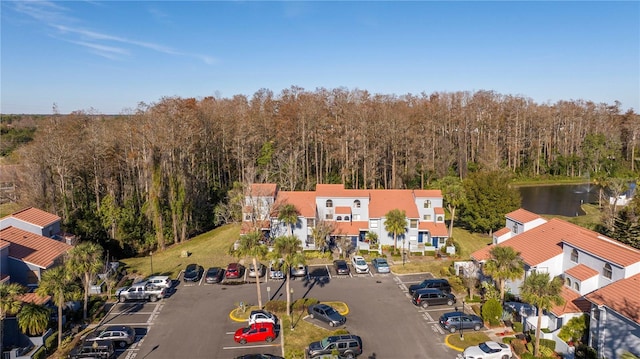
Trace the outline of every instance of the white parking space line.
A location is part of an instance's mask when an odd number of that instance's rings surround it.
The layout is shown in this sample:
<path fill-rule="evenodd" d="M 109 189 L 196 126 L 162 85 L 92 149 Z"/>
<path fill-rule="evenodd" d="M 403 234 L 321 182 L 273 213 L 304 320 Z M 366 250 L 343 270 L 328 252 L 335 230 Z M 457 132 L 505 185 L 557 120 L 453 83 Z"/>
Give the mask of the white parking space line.
<path fill-rule="evenodd" d="M 134 323 L 121 323 L 115 324 L 113 325 L 123 326 L 142 327 L 147 327 L 153 324 L 154 323 L 138 323 L 132 322 Z M 111 325 L 109 324 L 104 324 L 107 325 Z"/>
<path fill-rule="evenodd" d="M 279 344 L 266 344 L 264 345 L 246 345 L 230 347 L 223 347 L 224 350 L 243 349 L 259 348 L 272 347 L 276 347 L 281 345 Z"/>
<path fill-rule="evenodd" d="M 329 265 L 325 265 L 326 270 L 329 278 L 330 279 L 332 278 L 331 273 L 328 266 Z"/>
<path fill-rule="evenodd" d="M 423 312 L 423 318 L 429 322 L 434 322 L 434 320 L 432 316 L 428 313 L 427 312 Z"/>
<path fill-rule="evenodd" d="M 115 315 L 150 315 L 155 313 L 155 311 L 147 312 L 138 312 L 126 311 L 123 311 L 119 312 L 114 312 L 110 314 Z"/>
<path fill-rule="evenodd" d="M 436 332 L 440 333 L 442 335 L 446 334 L 445 333 L 443 329 L 441 328 L 439 324 L 435 324 L 431 326 L 434 332 Z"/>

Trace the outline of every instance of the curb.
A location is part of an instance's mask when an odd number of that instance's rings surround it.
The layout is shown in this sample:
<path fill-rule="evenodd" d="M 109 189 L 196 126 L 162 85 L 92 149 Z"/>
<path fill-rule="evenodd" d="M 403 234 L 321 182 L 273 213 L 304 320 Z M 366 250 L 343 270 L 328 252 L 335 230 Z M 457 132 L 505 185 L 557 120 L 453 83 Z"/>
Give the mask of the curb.
<path fill-rule="evenodd" d="M 461 352 L 465 351 L 463 350 L 465 349 L 454 346 L 453 345 L 449 343 L 449 338 L 455 334 L 450 334 L 445 337 L 445 345 L 450 348 L 457 351 Z"/>
<path fill-rule="evenodd" d="M 249 320 L 245 319 L 239 318 L 233 314 L 237 311 L 237 307 L 236 309 L 234 309 L 229 313 L 229 317 L 232 321 L 237 322 L 246 322 Z M 340 314 L 344 316 L 348 315 L 350 311 L 348 306 L 346 303 L 342 302 L 333 301 L 329 301 L 327 302 L 321 302 L 324 303 L 341 303 L 347 309 L 343 312 L 339 312 Z"/>

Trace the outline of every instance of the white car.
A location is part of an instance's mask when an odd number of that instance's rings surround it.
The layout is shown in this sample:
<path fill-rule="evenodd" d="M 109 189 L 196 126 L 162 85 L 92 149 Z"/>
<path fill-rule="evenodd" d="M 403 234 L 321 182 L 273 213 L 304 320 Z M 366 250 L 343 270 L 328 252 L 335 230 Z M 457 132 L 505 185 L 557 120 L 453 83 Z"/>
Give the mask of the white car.
<path fill-rule="evenodd" d="M 277 317 L 273 314 L 265 310 L 255 310 L 250 313 L 249 320 L 249 325 L 250 325 L 258 323 L 271 323 L 274 325 L 278 324 L 277 323 Z"/>
<path fill-rule="evenodd" d="M 369 272 L 369 268 L 366 262 L 362 256 L 353 256 L 351 261 L 352 265 L 356 272 L 357 273 L 367 273 Z"/>
<path fill-rule="evenodd" d="M 479 344 L 478 346 L 471 346 L 465 349 L 463 353 L 464 359 L 510 359 L 513 355 L 511 348 L 509 345 L 492 341 L 488 341 Z"/>
<path fill-rule="evenodd" d="M 269 278 L 274 280 L 279 279 L 284 279 L 284 273 L 282 272 L 283 260 L 281 259 L 277 261 L 273 260 L 272 260 L 270 264 L 269 273 Z"/>

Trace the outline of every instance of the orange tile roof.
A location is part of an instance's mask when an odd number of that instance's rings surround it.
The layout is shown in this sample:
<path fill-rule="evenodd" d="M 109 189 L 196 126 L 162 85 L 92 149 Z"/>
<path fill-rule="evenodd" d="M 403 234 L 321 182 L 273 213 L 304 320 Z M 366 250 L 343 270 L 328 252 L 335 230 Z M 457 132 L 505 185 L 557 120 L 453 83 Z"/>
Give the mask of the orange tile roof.
<path fill-rule="evenodd" d="M 442 193 L 440 189 L 424 190 L 417 189 L 413 191 L 416 197 L 422 198 L 427 197 L 438 197 L 438 198 L 442 197 Z"/>
<path fill-rule="evenodd" d="M 12 217 L 28 223 L 36 225 L 42 228 L 62 219 L 58 216 L 50 213 L 33 207 L 28 207 L 3 218 Z"/>
<path fill-rule="evenodd" d="M 553 305 L 550 310 L 554 315 L 559 316 L 570 313 L 578 313 L 582 312 L 585 313 L 590 311 L 591 304 L 578 293 L 574 291 L 566 286 L 563 286 L 560 295 L 564 300 L 564 304 L 558 305 Z"/>
<path fill-rule="evenodd" d="M 624 267 L 640 262 L 640 250 L 631 247 L 604 236 L 596 232 L 588 230 L 584 228 L 576 226 L 580 230 L 570 234 L 562 238 L 563 242 L 567 243 L 572 246 L 613 263 L 617 264 Z"/>
<path fill-rule="evenodd" d="M 9 247 L 9 256 L 37 266 L 43 268 L 47 268 L 52 265 L 57 258 L 69 251 L 73 247 L 65 243 L 61 242 L 10 226 L 0 230 L 0 239 L 4 240 L 11 243 Z"/>
<path fill-rule="evenodd" d="M 20 296 L 19 300 L 25 303 L 32 303 L 37 305 L 41 305 L 45 304 L 51 300 L 51 296 L 49 295 L 43 297 L 37 294 L 32 292 L 33 293 L 26 293 Z"/>
<path fill-rule="evenodd" d="M 345 235 L 354 236 L 359 234 L 361 230 L 365 231 L 368 230 L 368 221 L 354 221 L 350 222 L 334 222 L 334 227 L 331 235 Z"/>
<path fill-rule="evenodd" d="M 369 197 L 369 190 L 359 189 L 345 189 L 343 184 L 317 184 L 315 192 L 318 197 L 329 197 L 338 198 L 343 197 L 358 198 Z"/>
<path fill-rule="evenodd" d="M 503 228 L 493 233 L 494 236 L 496 237 L 500 237 L 504 235 L 505 234 L 509 233 L 512 230 L 508 229 L 510 228 L 504 227 Z"/>
<path fill-rule="evenodd" d="M 371 199 L 369 205 L 369 218 L 382 218 L 390 211 L 394 209 L 405 210 L 407 218 L 418 218 L 419 214 L 411 190 L 386 189 L 384 190 L 371 190 Z"/>
<path fill-rule="evenodd" d="M 593 277 L 599 274 L 599 272 L 589 267 L 584 264 L 579 264 L 565 271 L 565 275 L 566 274 L 580 281 L 584 281 L 585 280 Z"/>
<path fill-rule="evenodd" d="M 448 231 L 447 227 L 445 223 L 424 222 L 420 222 L 418 228 L 420 230 L 427 230 L 430 232 L 431 236 L 442 237 L 448 237 Z"/>
<path fill-rule="evenodd" d="M 537 214 L 528 211 L 522 208 L 521 208 L 507 214 L 506 213 L 506 217 L 522 224 L 530 222 L 537 219 L 542 218 L 542 217 Z"/>
<path fill-rule="evenodd" d="M 256 183 L 252 183 L 250 190 L 251 191 L 250 195 L 256 197 L 275 197 L 277 190 L 277 185 L 272 183 L 266 183 L 262 184 Z"/>
<path fill-rule="evenodd" d="M 274 207 L 276 211 L 281 206 L 285 204 L 291 204 L 296 207 L 302 217 L 307 218 L 316 218 L 316 210 L 315 193 L 311 191 L 279 191 Z"/>
<path fill-rule="evenodd" d="M 346 206 L 337 206 L 335 209 L 335 214 L 345 215 L 346 214 L 351 214 L 351 208 Z"/>
<path fill-rule="evenodd" d="M 269 229 L 272 223 L 268 220 L 265 220 L 261 221 L 257 221 L 254 225 L 254 221 L 246 221 L 242 222 L 240 232 L 240 234 L 247 234 L 252 232 L 255 230 Z"/>
<path fill-rule="evenodd" d="M 636 293 L 640 293 L 640 273 L 631 277 L 617 281 L 588 294 L 585 296 L 587 300 L 597 305 L 603 305 L 611 309 L 640 324 L 640 311 L 637 309 L 640 308 L 640 296 Z M 637 295 L 629 295 L 635 292 Z"/>
<path fill-rule="evenodd" d="M 11 244 L 10 243 L 6 241 L 0 239 L 0 249 L 7 247 Z"/>
<path fill-rule="evenodd" d="M 441 207 L 438 207 L 434 208 L 434 213 L 437 214 L 443 214 L 445 213 L 443 208 Z"/>

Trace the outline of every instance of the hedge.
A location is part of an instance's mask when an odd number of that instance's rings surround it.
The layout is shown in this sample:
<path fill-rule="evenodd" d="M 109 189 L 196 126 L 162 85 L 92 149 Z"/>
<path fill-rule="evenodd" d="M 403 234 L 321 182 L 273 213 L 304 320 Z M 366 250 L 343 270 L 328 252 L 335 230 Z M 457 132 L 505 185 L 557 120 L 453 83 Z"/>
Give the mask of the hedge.
<path fill-rule="evenodd" d="M 48 337 L 46 339 L 44 343 L 44 346 L 48 352 L 53 352 L 56 350 L 58 342 L 58 333 L 59 332 L 55 331 Z"/>
<path fill-rule="evenodd" d="M 47 357 L 47 351 L 45 347 L 43 346 L 42 346 L 33 354 L 32 359 L 46 359 Z"/>

